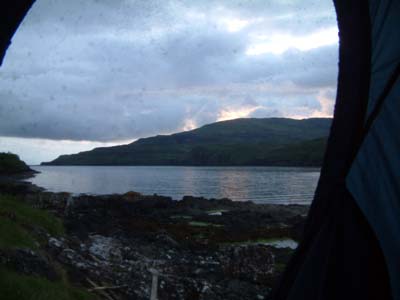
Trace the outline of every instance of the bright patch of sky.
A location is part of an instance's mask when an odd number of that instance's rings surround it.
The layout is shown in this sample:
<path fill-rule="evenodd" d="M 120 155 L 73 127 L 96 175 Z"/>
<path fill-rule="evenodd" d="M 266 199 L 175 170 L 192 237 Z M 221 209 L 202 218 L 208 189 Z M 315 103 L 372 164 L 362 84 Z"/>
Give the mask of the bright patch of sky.
<path fill-rule="evenodd" d="M 296 49 L 302 51 L 306 51 L 320 47 L 338 44 L 338 31 L 336 27 L 329 28 L 314 32 L 309 34 L 298 36 L 280 34 L 272 35 L 256 35 L 252 41 L 246 52 L 247 55 L 259 55 L 267 53 L 281 54 L 291 49 Z"/>

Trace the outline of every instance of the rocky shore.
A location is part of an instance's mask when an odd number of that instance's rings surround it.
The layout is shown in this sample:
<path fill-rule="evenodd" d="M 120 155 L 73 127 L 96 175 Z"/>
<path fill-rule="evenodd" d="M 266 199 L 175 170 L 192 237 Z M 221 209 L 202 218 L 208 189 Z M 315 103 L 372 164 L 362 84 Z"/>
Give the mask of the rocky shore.
<path fill-rule="evenodd" d="M 267 299 L 270 291 L 283 269 L 300 238 L 305 217 L 308 207 L 297 205 L 261 205 L 248 202 L 234 202 L 228 199 L 210 199 L 186 197 L 179 201 L 157 195 L 147 196 L 132 192 L 122 195 L 92 196 L 87 195 L 73 196 L 67 193 L 51 193 L 26 183 L 19 182 L 13 185 L 0 185 L 2 193 L 16 194 L 31 206 L 51 212 L 61 219 L 65 228 L 64 236 L 56 236 L 43 232 L 37 232 L 45 242 L 38 251 L 22 249 L 0 253 L 0 263 L 15 265 L 15 269 L 25 274 L 38 274 L 52 279 L 57 273 L 57 266 L 61 266 L 75 286 L 88 290 L 101 299 L 239 299 Z"/>

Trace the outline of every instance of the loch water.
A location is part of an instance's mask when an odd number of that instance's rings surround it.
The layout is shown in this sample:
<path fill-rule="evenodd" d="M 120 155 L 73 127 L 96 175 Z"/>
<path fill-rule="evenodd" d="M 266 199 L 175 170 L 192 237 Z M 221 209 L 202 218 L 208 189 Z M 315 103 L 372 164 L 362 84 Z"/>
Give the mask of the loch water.
<path fill-rule="evenodd" d="M 81 193 L 99 195 L 103 194 L 124 193 L 130 191 L 134 191 L 150 195 L 155 194 L 169 196 L 177 200 L 181 199 L 184 195 L 199 196 L 207 198 L 229 198 L 235 201 L 252 201 L 258 203 L 297 204 L 309 204 L 313 196 L 319 176 L 319 168 L 281 167 L 201 167 L 179 166 L 31 166 L 40 173 L 28 181 L 53 192 L 69 192 L 75 194 Z"/>

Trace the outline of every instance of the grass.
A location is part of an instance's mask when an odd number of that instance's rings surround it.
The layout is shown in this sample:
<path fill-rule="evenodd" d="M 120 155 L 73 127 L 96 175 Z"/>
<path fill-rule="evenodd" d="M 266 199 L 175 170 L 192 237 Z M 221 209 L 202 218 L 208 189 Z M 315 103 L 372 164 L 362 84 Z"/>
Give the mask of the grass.
<path fill-rule="evenodd" d="M 37 243 L 29 233 L 21 226 L 10 220 L 0 217 L 0 249 L 20 248 L 24 248 L 37 249 Z"/>
<path fill-rule="evenodd" d="M 10 300 L 86 300 L 93 299 L 93 296 L 87 292 L 72 287 L 60 281 L 58 282 L 52 282 L 46 279 L 30 276 L 22 275 L 10 270 L 0 269 L 0 298 Z"/>
<path fill-rule="evenodd" d="M 15 197 L 6 195 L 0 195 L 0 248 L 5 249 L 20 247 L 25 247 L 33 249 L 36 249 L 40 240 L 37 236 L 35 240 L 34 229 L 38 229 L 46 232 L 53 236 L 60 236 L 64 234 L 64 229 L 61 221 L 46 211 L 35 209 Z"/>
<path fill-rule="evenodd" d="M 46 211 L 33 208 L 16 197 L 7 195 L 0 194 L 0 250 L 5 250 L 19 248 L 28 248 L 34 250 L 39 250 L 41 244 L 48 241 L 42 239 L 37 232 L 42 231 L 46 232 L 53 236 L 60 236 L 64 234 L 64 229 L 61 220 L 52 215 Z M 60 280 L 54 282 L 42 277 L 34 276 L 29 276 L 18 273 L 11 269 L 7 269 L 0 264 L 0 299 L 15 300 L 80 300 L 95 299 L 89 292 L 77 288 L 71 287 L 66 277 L 66 273 L 59 264 L 53 266 L 61 276 Z"/>

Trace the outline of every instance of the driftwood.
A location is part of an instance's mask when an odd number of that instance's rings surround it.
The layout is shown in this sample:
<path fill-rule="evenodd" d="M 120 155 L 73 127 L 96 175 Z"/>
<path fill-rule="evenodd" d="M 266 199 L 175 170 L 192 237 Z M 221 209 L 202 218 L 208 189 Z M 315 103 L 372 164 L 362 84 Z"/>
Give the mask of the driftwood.
<path fill-rule="evenodd" d="M 153 268 L 150 268 L 149 271 L 152 275 L 152 282 L 151 291 L 150 300 L 157 300 L 158 298 L 157 294 L 158 292 L 158 277 L 161 275 L 159 271 Z"/>
<path fill-rule="evenodd" d="M 90 291 L 88 292 L 103 290 L 107 290 L 120 289 L 125 288 L 128 286 L 126 285 L 121 285 L 119 286 L 97 286 L 87 290 Z"/>
<path fill-rule="evenodd" d="M 112 297 L 105 291 L 109 290 L 109 291 L 117 289 L 125 288 L 127 287 L 126 285 L 116 286 L 99 286 L 90 279 L 88 278 L 86 278 L 87 282 L 92 286 L 92 288 L 87 290 L 90 292 L 96 292 L 105 297 L 106 299 L 110 300 L 114 300 L 116 299 Z"/>

